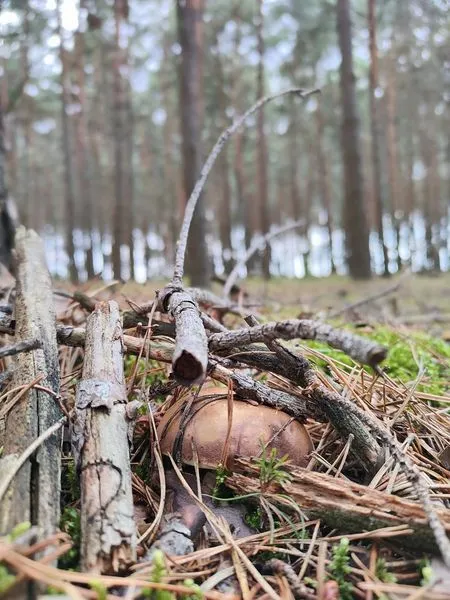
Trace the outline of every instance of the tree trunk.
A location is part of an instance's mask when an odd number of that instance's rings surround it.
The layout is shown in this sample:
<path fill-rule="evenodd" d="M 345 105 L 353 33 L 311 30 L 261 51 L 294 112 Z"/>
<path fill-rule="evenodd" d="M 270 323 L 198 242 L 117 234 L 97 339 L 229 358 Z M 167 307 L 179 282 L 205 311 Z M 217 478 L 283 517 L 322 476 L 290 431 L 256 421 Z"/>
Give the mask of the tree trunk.
<path fill-rule="evenodd" d="M 3 102 L 0 102 L 0 262 L 5 265 L 11 272 L 13 267 L 12 255 L 12 251 L 14 244 L 15 227 L 16 225 L 14 216 L 11 212 L 13 207 L 8 199 L 8 193 L 6 181 L 6 161 L 5 134 L 3 114 Z"/>
<path fill-rule="evenodd" d="M 61 0 L 57 1 L 57 16 L 58 32 L 60 39 L 61 83 L 62 135 L 62 148 L 63 152 L 65 173 L 64 177 L 65 189 L 65 205 L 66 213 L 65 217 L 66 249 L 69 261 L 69 277 L 72 282 L 78 282 L 78 274 L 75 262 L 75 249 L 73 235 L 75 227 L 75 199 L 73 174 L 71 157 L 69 116 L 67 112 L 67 107 L 69 103 L 68 74 L 68 68 L 63 39 L 63 32 L 61 20 Z"/>
<path fill-rule="evenodd" d="M 258 233 L 266 234 L 269 230 L 270 225 L 268 191 L 268 182 L 267 171 L 268 167 L 267 152 L 267 146 L 264 129 L 265 127 L 265 114 L 264 107 L 261 107 L 257 114 L 257 135 L 258 139 L 257 160 L 257 200 L 256 205 L 258 229 Z M 257 40 L 259 60 L 258 64 L 257 81 L 257 99 L 264 97 L 264 57 L 265 49 L 263 32 L 264 20 L 262 8 L 264 0 L 258 0 L 258 11 Z M 270 244 L 267 244 L 263 250 L 262 267 L 263 275 L 265 279 L 270 279 L 270 265 L 271 259 Z"/>
<path fill-rule="evenodd" d="M 126 212 L 127 222 L 127 242 L 129 249 L 130 277 L 133 281 L 135 277 L 134 237 L 134 192 L 133 169 L 133 110 L 130 80 L 128 76 L 125 80 L 124 97 L 125 102 L 124 113 L 124 127 L 126 150 L 125 179 L 126 177 L 126 196 L 127 208 Z M 129 71 L 129 52 L 127 47 L 124 54 L 124 65 L 127 71 Z"/>
<path fill-rule="evenodd" d="M 229 165 L 228 146 L 225 146 L 222 150 L 219 160 L 219 165 L 220 173 L 219 184 L 221 188 L 221 192 L 219 203 L 219 226 L 220 238 L 222 249 L 222 259 L 224 264 L 225 272 L 228 273 L 231 268 L 232 249 L 231 238 L 231 191 L 229 175 Z M 227 101 L 225 90 L 225 81 L 222 62 L 219 52 L 217 52 L 217 75 L 218 105 L 221 115 L 219 122 L 221 130 L 226 128 L 228 124 L 226 115 Z"/>
<path fill-rule="evenodd" d="M 234 136 L 234 151 L 233 170 L 236 188 L 237 220 L 244 225 L 245 244 L 245 248 L 249 248 L 254 234 L 253 227 L 253 222 L 251 216 L 251 205 L 247 189 L 244 162 L 244 152 L 246 140 L 246 131 L 243 126 Z M 234 39 L 232 80 L 231 84 L 232 94 L 232 105 L 238 114 L 242 113 L 241 101 L 242 85 L 239 50 L 241 42 L 241 27 L 240 6 L 238 2 L 234 7 L 234 19 L 236 27 Z M 251 270 L 253 263 L 252 256 L 247 264 L 247 271 Z"/>
<path fill-rule="evenodd" d="M 377 110 L 376 89 L 378 85 L 378 54 L 376 36 L 376 27 L 375 0 L 368 0 L 368 25 L 369 31 L 370 65 L 369 79 L 370 93 L 371 133 L 372 164 L 373 170 L 373 189 L 376 227 L 383 254 L 383 268 L 385 276 L 389 276 L 389 261 L 383 226 L 382 174 L 380 156 L 380 125 Z"/>
<path fill-rule="evenodd" d="M 347 259 L 350 276 L 356 279 L 367 279 L 371 277 L 368 229 L 366 219 L 366 212 L 364 204 L 362 172 L 359 133 L 359 121 L 356 104 L 355 78 L 353 71 L 352 38 L 349 0 L 337 0 L 337 30 L 342 61 L 340 68 L 340 82 L 343 114 L 342 129 L 342 146 L 344 169 L 344 196 L 343 219 L 346 242 Z"/>
<path fill-rule="evenodd" d="M 78 93 L 78 99 L 80 106 L 80 111 L 77 117 L 76 123 L 77 141 L 77 157 L 79 181 L 79 195 L 78 204 L 84 208 L 82 217 L 86 247 L 85 266 L 88 279 L 92 279 L 95 274 L 94 269 L 93 256 L 92 230 L 94 223 L 93 196 L 91 187 L 92 175 L 91 165 L 89 159 L 87 139 L 87 126 L 84 60 L 84 34 L 79 28 L 75 34 L 75 60 L 77 77 Z M 85 9 L 86 0 L 80 0 L 79 14 Z"/>
<path fill-rule="evenodd" d="M 398 267 L 400 270 L 401 262 L 398 252 L 398 248 L 400 225 L 400 221 L 403 216 L 403 203 L 401 197 L 401 189 L 399 183 L 400 168 L 397 136 L 396 115 L 396 93 L 395 52 L 394 48 L 394 56 L 387 58 L 388 78 L 388 84 L 386 90 L 387 130 L 387 153 L 389 184 L 390 189 L 392 220 L 393 225 L 396 232 L 397 250 L 397 259 Z"/>
<path fill-rule="evenodd" d="M 126 108 L 125 85 L 122 74 L 123 64 L 123 51 L 120 46 L 121 26 L 127 6 L 126 0 L 114 0 L 115 36 L 113 67 L 114 105 L 113 109 L 114 165 L 114 177 L 115 205 L 113 213 L 113 234 L 112 265 L 115 279 L 122 279 L 122 264 L 121 251 L 128 241 L 128 219 L 127 210 L 129 210 L 127 195 L 127 180 L 125 170 L 125 164 L 127 148 L 125 137 L 126 137 L 125 112 Z"/>
<path fill-rule="evenodd" d="M 21 152 L 22 173 L 19 182 L 21 192 L 21 196 L 20 200 L 22 211 L 21 210 L 22 221 L 25 226 L 29 226 L 33 225 L 33 209 L 31 201 L 31 183 L 32 179 L 30 165 L 31 145 L 31 132 L 32 110 L 29 102 L 26 102 L 27 97 L 25 96 L 22 103 L 23 104 L 20 119 L 23 130 L 24 142 Z M 22 80 L 26 83 L 29 79 L 30 66 L 29 61 L 29 46 L 30 24 L 29 7 L 28 0 L 25 0 L 24 4 L 23 21 L 23 38 L 20 50 L 20 68 Z"/>
<path fill-rule="evenodd" d="M 182 51 L 179 76 L 180 82 L 180 111 L 183 154 L 184 188 L 186 202 L 194 187 L 202 166 L 201 136 L 203 119 L 202 102 L 203 89 L 202 74 L 203 50 L 203 20 L 204 0 L 177 0 L 177 14 L 178 36 Z M 188 244 L 186 262 L 186 273 L 190 276 L 192 286 L 210 287 L 210 264 L 206 240 L 206 232 L 207 228 L 203 194 L 199 199 L 191 226 Z"/>
<path fill-rule="evenodd" d="M 291 115 L 290 116 L 290 124 L 288 133 L 289 163 L 289 174 L 290 202 L 291 206 L 288 212 L 296 222 L 302 215 L 302 204 L 301 195 L 299 187 L 298 175 L 299 159 L 299 151 L 297 142 L 298 134 L 298 127 L 297 108 L 294 95 L 289 96 L 290 102 Z"/>
<path fill-rule="evenodd" d="M 315 113 L 317 132 L 317 152 L 320 194 L 322 198 L 322 203 L 327 215 L 327 229 L 329 240 L 329 246 L 331 273 L 336 274 L 336 269 L 333 252 L 333 219 L 331 203 L 331 187 L 329 166 L 324 146 L 324 120 L 320 101 L 319 99 Z"/>

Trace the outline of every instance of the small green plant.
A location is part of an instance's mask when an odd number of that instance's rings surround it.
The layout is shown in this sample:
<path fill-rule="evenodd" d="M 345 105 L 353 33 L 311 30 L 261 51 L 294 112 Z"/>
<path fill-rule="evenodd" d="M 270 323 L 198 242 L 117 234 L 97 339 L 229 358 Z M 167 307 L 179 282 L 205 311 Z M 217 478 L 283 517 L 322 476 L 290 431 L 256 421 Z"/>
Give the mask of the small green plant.
<path fill-rule="evenodd" d="M 397 580 L 394 574 L 388 571 L 386 565 L 386 561 L 382 558 L 378 558 L 376 562 L 375 570 L 375 574 L 377 578 L 381 581 L 385 583 L 396 583 Z"/>
<path fill-rule="evenodd" d="M 153 565 L 149 580 L 153 583 L 162 583 L 164 578 L 167 576 L 167 569 L 164 554 L 161 550 L 158 549 L 153 552 L 152 561 Z M 158 590 L 147 588 L 142 590 L 142 596 L 154 600 L 174 600 L 174 594 L 166 590 Z"/>
<path fill-rule="evenodd" d="M 225 467 L 225 466 L 220 464 L 216 470 L 216 475 L 215 484 L 212 492 L 212 496 L 216 498 L 221 497 L 226 497 L 228 491 L 225 485 L 226 478 L 231 474 Z"/>
<path fill-rule="evenodd" d="M 78 476 L 76 471 L 75 462 L 74 460 L 70 460 L 67 464 L 66 469 L 67 467 L 67 480 L 69 484 L 71 496 L 71 501 L 74 502 L 80 499 L 81 493 Z"/>
<path fill-rule="evenodd" d="M 107 598 L 107 590 L 106 586 L 100 581 L 94 580 L 89 583 L 90 587 L 93 591 L 97 593 L 97 600 L 106 600 Z"/>
<path fill-rule="evenodd" d="M 286 464 L 288 463 L 289 457 L 286 455 L 280 458 L 277 455 L 277 448 L 272 448 L 268 453 L 266 445 L 262 444 L 262 453 L 260 458 L 255 461 L 259 468 L 260 476 L 260 481 L 263 487 L 273 483 L 278 483 L 280 484 L 291 481 L 292 477 L 285 469 Z"/>
<path fill-rule="evenodd" d="M 420 567 L 419 565 L 421 576 L 421 586 L 425 586 L 431 583 L 433 576 L 433 571 L 429 560 L 425 558 L 420 563 Z"/>
<path fill-rule="evenodd" d="M 263 516 L 262 511 L 260 507 L 254 507 L 245 514 L 245 520 L 248 525 L 254 529 L 259 531 L 263 525 Z"/>
<path fill-rule="evenodd" d="M 333 547 L 332 556 L 332 560 L 330 564 L 330 569 L 331 579 L 335 580 L 338 585 L 341 600 L 353 600 L 353 586 L 348 579 L 348 575 L 351 571 L 349 564 L 350 560 L 349 553 L 349 540 L 346 538 L 342 538 L 339 543 Z"/>
<path fill-rule="evenodd" d="M 192 593 L 190 594 L 183 594 L 183 596 L 184 600 L 202 600 L 203 598 L 203 593 L 199 586 L 191 579 L 186 579 L 183 581 L 183 585 L 192 589 Z"/>
<path fill-rule="evenodd" d="M 6 566 L 0 563 L 0 595 L 6 593 L 9 588 L 15 583 L 16 577 L 10 573 Z"/>
<path fill-rule="evenodd" d="M 16 525 L 8 536 L 8 541 L 13 542 L 16 540 L 28 531 L 31 527 L 31 523 L 29 521 L 25 521 Z"/>
<path fill-rule="evenodd" d="M 80 555 L 81 531 L 81 525 L 80 514 L 78 510 L 69 506 L 64 509 L 60 522 L 60 526 L 61 530 L 68 534 L 72 540 L 73 546 L 69 551 L 59 558 L 59 568 L 75 570 L 79 567 Z"/>

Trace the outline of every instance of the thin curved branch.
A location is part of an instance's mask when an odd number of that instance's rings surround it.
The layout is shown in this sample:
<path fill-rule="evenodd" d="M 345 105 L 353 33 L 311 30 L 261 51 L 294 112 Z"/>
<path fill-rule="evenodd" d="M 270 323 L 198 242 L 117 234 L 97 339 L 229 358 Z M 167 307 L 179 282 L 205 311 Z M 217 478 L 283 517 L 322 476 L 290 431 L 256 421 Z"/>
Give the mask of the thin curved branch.
<path fill-rule="evenodd" d="M 227 140 L 243 125 L 247 118 L 257 111 L 267 103 L 275 99 L 291 94 L 296 94 L 302 98 L 306 98 L 311 95 L 320 91 L 317 89 L 306 91 L 301 88 L 290 88 L 281 92 L 261 98 L 242 115 L 235 120 L 232 125 L 223 131 L 208 157 L 203 167 L 198 180 L 191 194 L 186 206 L 182 225 L 177 246 L 173 279 L 173 283 L 180 285 L 184 271 L 184 263 L 188 236 L 191 223 L 197 203 L 208 176 L 215 162 Z"/>

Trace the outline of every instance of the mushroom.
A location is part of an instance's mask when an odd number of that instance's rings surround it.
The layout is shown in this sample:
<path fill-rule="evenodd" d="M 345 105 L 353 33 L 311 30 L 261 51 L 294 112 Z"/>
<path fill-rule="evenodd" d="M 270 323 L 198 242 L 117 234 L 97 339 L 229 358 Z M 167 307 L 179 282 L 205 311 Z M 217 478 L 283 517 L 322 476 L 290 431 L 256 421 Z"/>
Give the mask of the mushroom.
<path fill-rule="evenodd" d="M 226 462 L 226 466 L 233 471 L 240 471 L 235 461 L 236 457 L 250 458 L 259 456 L 264 445 L 269 451 L 274 447 L 279 457 L 287 455 L 294 466 L 305 466 L 313 446 L 306 427 L 283 412 L 266 406 L 235 399 L 233 403 L 232 423 Z M 184 428 L 182 439 L 181 456 L 183 463 L 192 465 L 194 461 L 194 452 L 197 452 L 200 467 L 204 469 L 215 469 L 223 462 L 223 454 L 229 428 L 227 395 L 222 392 L 221 395 L 200 396 L 193 401 L 189 418 Z M 162 453 L 167 455 L 174 453 L 176 441 L 179 435 L 181 413 L 186 403 L 186 399 L 181 399 L 166 411 L 158 427 L 158 435 Z"/>

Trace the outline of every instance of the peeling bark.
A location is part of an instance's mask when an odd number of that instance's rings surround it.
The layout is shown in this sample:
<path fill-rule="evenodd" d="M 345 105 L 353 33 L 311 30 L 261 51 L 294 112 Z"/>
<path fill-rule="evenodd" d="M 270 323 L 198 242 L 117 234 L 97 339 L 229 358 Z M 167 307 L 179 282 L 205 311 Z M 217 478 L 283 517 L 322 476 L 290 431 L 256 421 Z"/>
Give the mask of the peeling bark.
<path fill-rule="evenodd" d="M 123 338 L 118 307 L 114 301 L 99 303 L 87 322 L 83 376 L 77 390 L 75 414 L 72 436 L 72 446 L 81 481 L 81 560 L 83 569 L 96 573 L 106 573 L 122 571 L 135 560 L 136 542 L 131 485 L 131 476 L 128 440 L 128 425 L 126 417 L 126 393 L 123 368 Z"/>
<path fill-rule="evenodd" d="M 40 385 L 48 388 L 55 394 L 59 394 L 59 369 L 56 336 L 56 319 L 50 277 L 45 263 L 43 243 L 35 232 L 21 227 L 17 232 L 15 240 L 17 263 L 16 303 L 15 308 L 15 338 L 18 343 L 38 338 L 42 347 L 17 355 L 13 383 L 14 387 L 30 385 L 39 375 L 43 375 Z M 44 538 L 53 534 L 58 529 L 60 510 L 59 501 L 61 446 L 61 431 L 47 439 L 17 474 L 0 509 L 0 533 L 8 533 L 17 524 L 28 521 L 39 526 L 39 533 Z M 62 415 L 55 400 L 48 392 L 31 388 L 14 406 L 7 415 L 4 448 L 5 460 L 14 461 L 40 435 L 59 420 Z"/>

